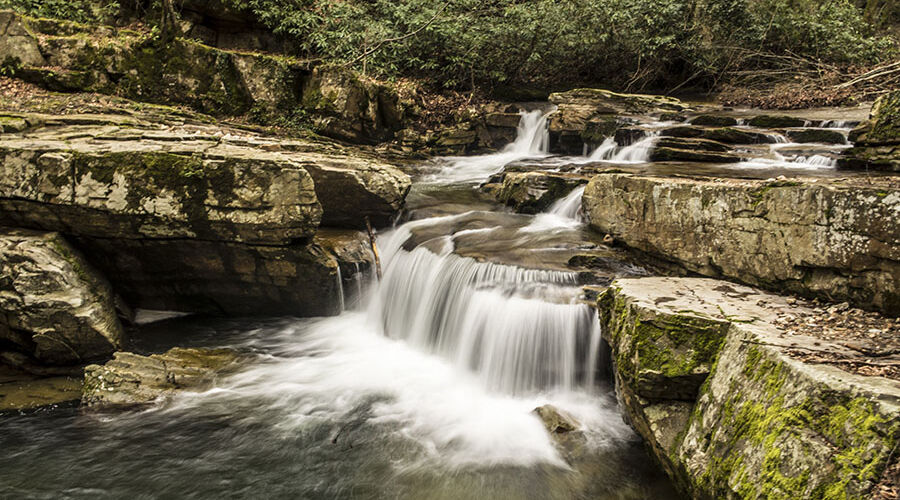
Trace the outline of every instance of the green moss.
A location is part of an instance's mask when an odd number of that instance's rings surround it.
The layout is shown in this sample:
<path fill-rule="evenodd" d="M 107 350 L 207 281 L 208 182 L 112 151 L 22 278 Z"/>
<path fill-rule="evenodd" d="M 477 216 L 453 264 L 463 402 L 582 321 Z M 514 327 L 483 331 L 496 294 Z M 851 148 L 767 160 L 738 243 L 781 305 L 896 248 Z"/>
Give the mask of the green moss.
<path fill-rule="evenodd" d="M 714 429 L 704 445 L 712 457 L 709 468 L 697 480 L 700 489 L 724 497 L 734 490 L 743 498 L 788 499 L 800 497 L 834 499 L 864 498 L 867 485 L 871 486 L 887 465 L 888 455 L 897 442 L 900 426 L 896 419 L 888 421 L 867 398 L 815 389 L 804 398 L 794 400 L 799 394 L 797 387 L 785 387 L 787 367 L 755 346 L 749 346 L 741 378 L 734 379 L 728 397 L 718 408 L 705 408 L 716 413 Z M 835 447 L 830 466 L 823 466 L 814 455 L 806 462 L 794 460 L 787 462 L 784 453 L 786 443 L 790 442 L 792 456 L 809 454 L 812 440 L 823 440 Z M 757 455 L 764 450 L 759 468 L 746 467 L 746 461 L 749 456 Z M 699 404 L 692 416 L 692 421 L 701 417 L 702 408 Z M 766 398 L 754 398 L 755 388 L 765 393 Z"/>

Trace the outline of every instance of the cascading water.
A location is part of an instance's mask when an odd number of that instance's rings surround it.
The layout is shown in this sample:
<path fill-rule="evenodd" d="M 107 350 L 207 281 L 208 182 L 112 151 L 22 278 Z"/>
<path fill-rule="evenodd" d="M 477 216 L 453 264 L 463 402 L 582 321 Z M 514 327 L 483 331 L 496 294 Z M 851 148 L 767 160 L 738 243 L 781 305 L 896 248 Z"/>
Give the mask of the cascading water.
<path fill-rule="evenodd" d="M 587 305 L 574 303 L 578 294 L 577 275 L 571 272 L 523 269 L 519 267 L 479 262 L 447 252 L 440 255 L 421 247 L 408 251 L 400 247 L 411 236 L 409 227 L 400 227 L 384 245 L 386 260 L 385 277 L 369 312 L 382 325 L 386 336 L 403 339 L 411 344 L 449 359 L 458 367 L 471 370 L 479 376 L 488 388 L 510 394 L 549 389 L 571 390 L 585 385 L 579 374 L 590 370 L 587 348 L 599 328 L 595 312 Z M 410 223 L 413 228 L 431 222 L 427 220 Z"/>
<path fill-rule="evenodd" d="M 548 209 L 547 213 L 582 222 L 582 201 L 585 190 L 585 186 L 579 186 L 571 191 L 567 196 L 557 201 Z"/>
<path fill-rule="evenodd" d="M 522 112 L 515 140 L 498 153 L 474 157 L 449 157 L 438 160 L 439 171 L 424 178 L 424 182 L 461 183 L 482 181 L 508 164 L 520 160 L 541 158 L 549 156 L 549 133 L 547 125 L 549 113 L 542 110 Z"/>
<path fill-rule="evenodd" d="M 660 134 L 659 130 L 647 130 L 644 137 L 627 146 L 619 147 L 613 138 L 608 138 L 596 149 L 590 154 L 589 159 L 595 161 L 607 161 L 617 163 L 645 163 L 650 160 L 650 156 L 659 138 Z"/>

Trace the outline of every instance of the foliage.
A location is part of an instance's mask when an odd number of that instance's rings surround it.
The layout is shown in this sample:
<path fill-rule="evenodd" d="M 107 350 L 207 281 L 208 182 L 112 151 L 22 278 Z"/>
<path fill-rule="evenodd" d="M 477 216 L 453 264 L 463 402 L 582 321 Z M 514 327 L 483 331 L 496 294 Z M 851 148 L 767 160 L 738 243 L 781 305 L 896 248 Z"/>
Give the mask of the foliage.
<path fill-rule="evenodd" d="M 119 10 L 118 0 L 0 0 L 0 9 L 11 9 L 38 17 L 48 17 L 64 19 L 85 23 L 96 22 L 100 19 L 111 19 Z"/>
<path fill-rule="evenodd" d="M 220 0 L 225 6 L 255 18 L 293 42 L 300 57 L 343 63 L 380 77 L 408 76 L 426 80 L 440 87 L 458 89 L 512 87 L 555 89 L 585 85 L 604 85 L 626 90 L 670 89 L 684 84 L 710 86 L 740 71 L 773 69 L 787 75 L 795 62 L 802 61 L 807 70 L 824 65 L 867 65 L 898 55 L 895 39 L 878 33 L 868 20 L 894 7 L 888 0 Z M 99 9 L 107 12 L 118 5 L 107 0 L 0 0 L 0 6 L 13 6 L 33 13 L 84 20 Z M 160 0 L 128 0 L 152 10 Z"/>
<path fill-rule="evenodd" d="M 698 82 L 709 81 L 723 72 L 749 66 L 766 67 L 766 55 L 785 55 L 838 64 L 868 64 L 890 55 L 894 48 L 893 39 L 876 36 L 852 0 L 578 0 L 364 0 L 296 0 L 287 3 L 279 0 L 228 0 L 232 7 L 254 12 L 266 25 L 298 41 L 305 56 L 348 61 L 384 76 L 407 75 L 430 78 L 444 87 L 465 88 L 477 83 L 529 85 L 544 87 L 598 83 L 631 87 L 668 87 L 691 76 Z M 363 61 L 354 61 L 382 40 L 397 38 L 421 29 L 415 36 L 382 46 Z"/>

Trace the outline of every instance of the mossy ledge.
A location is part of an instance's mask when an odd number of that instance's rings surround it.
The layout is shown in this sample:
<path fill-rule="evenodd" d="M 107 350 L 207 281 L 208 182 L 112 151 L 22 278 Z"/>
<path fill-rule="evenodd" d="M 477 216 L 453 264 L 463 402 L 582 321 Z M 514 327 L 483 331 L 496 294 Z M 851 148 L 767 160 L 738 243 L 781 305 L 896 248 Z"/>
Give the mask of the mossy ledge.
<path fill-rule="evenodd" d="M 599 299 L 599 310 L 615 364 L 617 390 L 631 424 L 645 440 L 653 455 L 684 492 L 694 498 L 775 499 L 807 498 L 822 499 L 866 499 L 885 470 L 892 452 L 900 441 L 900 389 L 894 380 L 852 374 L 831 366 L 809 364 L 788 356 L 787 350 L 833 351 L 843 347 L 801 336 L 786 339 L 772 321 L 780 311 L 791 309 L 785 298 L 717 280 L 694 278 L 642 278 L 617 280 Z M 696 396 L 679 392 L 678 377 L 690 372 L 699 375 Z M 656 375 L 650 388 L 645 373 Z"/>

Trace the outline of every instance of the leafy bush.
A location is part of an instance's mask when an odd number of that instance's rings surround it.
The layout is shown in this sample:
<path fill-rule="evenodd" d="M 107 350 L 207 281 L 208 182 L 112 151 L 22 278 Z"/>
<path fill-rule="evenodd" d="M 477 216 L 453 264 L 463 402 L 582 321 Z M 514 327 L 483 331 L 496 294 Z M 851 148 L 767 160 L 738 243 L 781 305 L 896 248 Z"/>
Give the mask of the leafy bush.
<path fill-rule="evenodd" d="M 750 65 L 765 65 L 759 54 L 783 54 L 835 63 L 871 63 L 892 53 L 895 44 L 890 38 L 876 36 L 852 0 L 578 0 L 452 0 L 447 3 L 433 0 L 298 0 L 288 3 L 278 0 L 228 0 L 233 7 L 250 11 L 275 30 L 299 41 L 305 56 L 352 62 L 356 66 L 381 75 L 412 75 L 429 78 L 446 87 L 466 88 L 474 83 L 552 86 L 603 83 L 625 87 L 668 87 L 691 78 L 696 83 L 707 82 L 723 72 Z M 386 43 L 363 59 L 359 56 L 388 39 L 400 39 Z"/>
<path fill-rule="evenodd" d="M 102 1 L 94 0 L 0 0 L 0 9 L 11 9 L 38 17 L 48 17 L 64 19 L 85 23 L 96 22 L 101 19 L 110 19 L 119 12 L 119 3 L 114 0 L 106 0 Z"/>
<path fill-rule="evenodd" d="M 220 0 L 226 7 L 246 13 L 292 41 L 298 56 L 340 63 L 383 77 L 413 76 L 446 88 L 517 86 L 549 89 L 582 85 L 606 85 L 626 90 L 669 89 L 686 84 L 708 86 L 739 70 L 775 68 L 787 76 L 794 61 L 813 61 L 830 65 L 869 64 L 897 55 L 895 40 L 887 36 L 878 36 L 864 16 L 893 7 L 890 0 Z M 108 0 L 0 0 L 0 6 L 12 6 L 24 11 L 85 21 L 119 6 Z M 128 0 L 152 11 L 160 0 Z M 179 0 L 183 3 L 204 4 L 195 0 Z"/>

